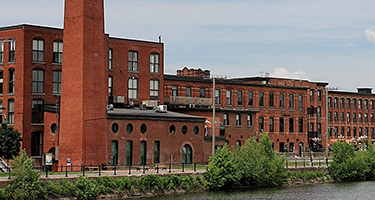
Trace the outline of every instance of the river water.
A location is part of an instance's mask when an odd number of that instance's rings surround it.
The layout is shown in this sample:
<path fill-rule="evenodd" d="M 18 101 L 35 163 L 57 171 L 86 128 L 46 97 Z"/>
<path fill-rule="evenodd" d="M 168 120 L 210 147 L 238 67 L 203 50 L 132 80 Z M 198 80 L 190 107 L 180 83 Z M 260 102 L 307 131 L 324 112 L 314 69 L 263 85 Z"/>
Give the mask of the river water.
<path fill-rule="evenodd" d="M 371 199 L 375 199 L 375 181 L 362 181 L 360 182 L 329 183 L 321 184 L 313 184 L 309 185 L 271 188 L 267 188 L 236 191 L 228 191 L 210 192 L 196 193 L 177 195 L 163 196 L 144 198 L 138 198 L 144 200 L 214 200 L 233 200 L 256 199 L 276 199 L 299 200 L 306 199 L 308 200 L 313 199 L 346 200 L 365 199 L 363 200 Z"/>

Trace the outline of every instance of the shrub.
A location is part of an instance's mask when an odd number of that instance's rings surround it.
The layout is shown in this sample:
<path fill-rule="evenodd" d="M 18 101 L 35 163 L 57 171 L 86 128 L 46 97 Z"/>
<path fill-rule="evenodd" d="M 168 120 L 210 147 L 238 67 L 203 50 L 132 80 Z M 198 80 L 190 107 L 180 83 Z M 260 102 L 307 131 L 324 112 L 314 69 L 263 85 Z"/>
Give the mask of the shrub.
<path fill-rule="evenodd" d="M 86 200 L 87 199 L 92 199 L 98 195 L 98 193 L 96 189 L 94 181 L 91 180 L 86 177 L 82 176 L 79 176 L 79 177 L 75 179 L 75 184 L 74 193 L 73 191 L 74 196 L 80 199 Z"/>

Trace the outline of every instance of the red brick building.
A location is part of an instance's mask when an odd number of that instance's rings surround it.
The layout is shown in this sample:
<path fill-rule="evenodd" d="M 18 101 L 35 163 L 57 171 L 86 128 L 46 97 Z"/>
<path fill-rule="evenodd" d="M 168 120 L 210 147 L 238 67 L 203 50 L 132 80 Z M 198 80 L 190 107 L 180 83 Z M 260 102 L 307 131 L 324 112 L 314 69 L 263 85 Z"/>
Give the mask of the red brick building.
<path fill-rule="evenodd" d="M 341 134 L 349 141 L 359 142 L 358 136 L 367 135 L 361 140 L 374 139 L 374 96 L 368 88 L 359 89 L 357 93 L 351 92 L 327 91 L 327 83 L 272 77 L 257 77 L 237 78 L 215 77 L 215 87 L 209 70 L 183 68 L 177 71 L 177 75 L 164 75 L 164 45 L 161 40 L 154 42 L 111 37 L 104 32 L 103 0 L 65 0 L 65 10 L 64 29 L 29 25 L 19 25 L 0 28 L 0 101 L 10 125 L 21 132 L 24 139 L 22 147 L 41 164 L 42 155 L 49 152 L 55 155 L 55 164 L 83 165 L 109 163 L 116 165 L 163 163 L 198 162 L 207 161 L 212 152 L 212 142 L 215 138 L 215 147 L 227 144 L 231 146 L 240 146 L 250 137 L 259 138 L 259 132 L 267 132 L 274 144 L 274 149 L 280 152 L 292 152 L 297 156 L 309 150 L 321 151 L 327 142 L 331 143 L 337 140 Z M 214 129 L 216 137 L 212 138 Z"/>

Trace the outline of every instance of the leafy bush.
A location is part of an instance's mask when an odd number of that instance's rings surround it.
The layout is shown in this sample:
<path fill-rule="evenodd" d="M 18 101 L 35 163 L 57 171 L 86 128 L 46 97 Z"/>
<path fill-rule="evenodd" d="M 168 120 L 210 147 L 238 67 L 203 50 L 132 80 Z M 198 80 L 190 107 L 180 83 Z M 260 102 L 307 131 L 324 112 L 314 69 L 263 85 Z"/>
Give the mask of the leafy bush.
<path fill-rule="evenodd" d="M 230 188 L 239 185 L 241 176 L 241 172 L 239 171 L 234 159 L 233 153 L 229 150 L 228 146 L 224 146 L 222 149 L 218 149 L 215 154 L 210 157 L 210 162 L 208 166 L 208 172 L 204 173 L 205 180 L 204 187 L 211 190 L 216 190 Z"/>
<path fill-rule="evenodd" d="M 98 193 L 95 186 L 96 186 L 93 180 L 88 179 L 87 177 L 81 176 L 75 179 L 75 188 L 73 193 L 75 197 L 85 200 L 88 199 L 92 199 L 95 197 L 97 197 Z"/>
<path fill-rule="evenodd" d="M 6 187 L 6 193 L 10 195 L 10 198 L 15 199 L 46 199 L 47 197 L 45 188 L 42 185 L 39 172 L 31 168 L 34 164 L 34 160 L 28 157 L 25 150 L 22 149 L 20 157 L 14 157 L 14 161 L 11 161 L 11 165 L 14 167 L 11 173 L 12 177 L 11 183 Z"/>

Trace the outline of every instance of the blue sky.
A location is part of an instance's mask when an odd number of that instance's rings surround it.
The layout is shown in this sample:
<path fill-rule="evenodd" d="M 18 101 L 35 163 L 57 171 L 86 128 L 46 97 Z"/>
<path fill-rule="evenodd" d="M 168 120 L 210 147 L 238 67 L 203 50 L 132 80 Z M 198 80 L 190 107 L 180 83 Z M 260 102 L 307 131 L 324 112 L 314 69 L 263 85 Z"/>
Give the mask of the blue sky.
<path fill-rule="evenodd" d="M 192 68 L 210 69 L 213 75 L 226 75 L 230 77 L 259 76 L 261 71 L 268 72 L 272 76 L 308 79 L 312 81 L 322 81 L 330 83 L 329 87 L 337 87 L 341 90 L 355 91 L 357 87 L 375 87 L 375 0 L 227 0 L 199 0 L 183 1 L 162 0 L 154 1 L 146 0 L 138 1 L 116 0 L 105 0 L 106 33 L 118 37 L 157 41 L 158 36 L 162 34 L 162 40 L 165 44 L 165 73 L 176 74 L 176 69 L 181 69 L 185 66 Z M 63 0 L 14 0 L 10 3 L 2 4 L 3 9 L 0 13 L 0 26 L 19 24 L 25 23 L 58 27 L 63 27 Z"/>

